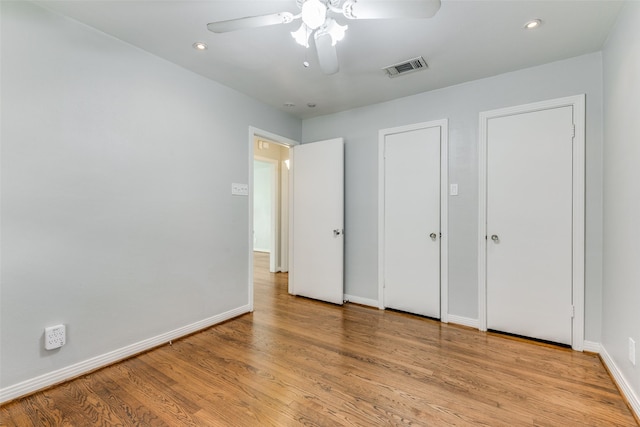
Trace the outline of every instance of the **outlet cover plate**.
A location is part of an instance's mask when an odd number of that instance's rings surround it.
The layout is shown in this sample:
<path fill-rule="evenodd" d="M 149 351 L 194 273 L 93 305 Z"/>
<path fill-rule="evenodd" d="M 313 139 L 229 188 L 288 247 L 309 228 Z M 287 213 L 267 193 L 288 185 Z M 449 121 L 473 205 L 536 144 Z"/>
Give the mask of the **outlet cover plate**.
<path fill-rule="evenodd" d="M 248 184 L 234 183 L 232 183 L 232 195 L 248 196 Z"/>
<path fill-rule="evenodd" d="M 636 361 L 636 344 L 634 340 L 630 337 L 629 336 L 628 343 L 628 354 L 629 360 L 635 367 Z"/>
<path fill-rule="evenodd" d="M 62 347 L 66 342 L 66 330 L 65 325 L 61 324 L 45 328 L 44 340 L 45 342 L 45 350 L 51 350 L 56 349 Z"/>

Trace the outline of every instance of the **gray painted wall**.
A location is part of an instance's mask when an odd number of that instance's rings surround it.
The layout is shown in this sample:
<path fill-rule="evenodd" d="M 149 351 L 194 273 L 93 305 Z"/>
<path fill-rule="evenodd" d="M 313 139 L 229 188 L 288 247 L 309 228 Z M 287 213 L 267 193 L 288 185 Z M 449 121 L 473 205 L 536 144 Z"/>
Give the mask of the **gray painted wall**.
<path fill-rule="evenodd" d="M 248 142 L 250 125 L 299 141 L 301 121 L 70 19 L 63 18 L 26 2 L 1 2 L 2 36 L 2 130 L 2 174 L 1 371 L 0 386 L 6 387 L 248 304 L 248 198 L 230 195 L 231 182 L 248 183 Z M 67 324 L 67 345 L 56 351 L 43 351 L 43 327 L 59 323 Z"/>
<path fill-rule="evenodd" d="M 605 142 L 604 147 L 604 262 L 602 344 L 635 393 L 637 403 L 640 396 L 640 191 L 640 2 L 628 1 L 620 13 L 617 24 L 612 31 L 603 53 L 605 98 L 604 103 Z M 632 365 L 628 358 L 628 337 L 636 341 L 636 366 Z"/>
<path fill-rule="evenodd" d="M 302 135 L 303 142 L 339 137 L 345 137 L 345 212 L 345 294 L 377 300 L 377 182 L 378 130 L 386 128 L 445 118 L 449 118 L 449 183 L 459 183 L 459 196 L 449 197 L 449 314 L 474 319 L 478 318 L 477 271 L 478 162 L 477 153 L 479 112 L 488 110 L 585 93 L 587 106 L 586 153 L 587 188 L 586 203 L 586 340 L 600 342 L 602 274 L 602 63 L 600 52 L 587 55 L 379 104 L 303 121 Z M 429 78 L 428 71 L 402 78 Z"/>

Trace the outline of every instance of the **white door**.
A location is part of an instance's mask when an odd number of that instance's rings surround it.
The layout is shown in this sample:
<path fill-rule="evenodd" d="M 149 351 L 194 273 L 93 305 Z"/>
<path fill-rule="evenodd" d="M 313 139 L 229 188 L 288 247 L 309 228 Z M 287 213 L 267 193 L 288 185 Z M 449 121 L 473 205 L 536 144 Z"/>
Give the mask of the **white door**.
<path fill-rule="evenodd" d="M 329 140 L 294 146 L 292 150 L 292 196 L 293 206 L 291 219 L 292 225 L 292 245 L 290 253 L 290 270 L 289 274 L 290 288 L 293 294 L 312 298 L 342 305 L 344 296 L 343 285 L 344 171 L 344 150 L 342 138 Z"/>
<path fill-rule="evenodd" d="M 491 118 L 487 121 L 487 171 L 486 256 L 487 328 L 565 344 L 572 344 L 572 221 L 573 185 L 572 178 L 573 106 L 563 106 L 536 111 Z"/>
<path fill-rule="evenodd" d="M 384 144 L 384 306 L 440 319 L 440 245 L 441 237 L 440 204 L 441 172 L 440 168 L 441 152 L 441 126 L 436 126 L 385 135 Z"/>

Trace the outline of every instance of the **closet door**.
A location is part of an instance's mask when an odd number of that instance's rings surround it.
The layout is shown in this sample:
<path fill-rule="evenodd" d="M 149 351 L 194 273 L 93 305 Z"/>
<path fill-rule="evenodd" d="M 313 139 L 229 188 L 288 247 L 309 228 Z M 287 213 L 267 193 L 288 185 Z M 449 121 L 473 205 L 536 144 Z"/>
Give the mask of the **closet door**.
<path fill-rule="evenodd" d="M 572 151 L 574 134 L 572 105 L 489 118 L 487 123 L 486 242 L 486 298 L 487 328 L 560 343 L 572 344 L 572 305 L 573 197 L 573 176 Z"/>
<path fill-rule="evenodd" d="M 440 224 L 441 126 L 434 126 L 385 135 L 384 144 L 384 307 L 391 308 L 440 319 L 440 255 L 441 229 Z"/>

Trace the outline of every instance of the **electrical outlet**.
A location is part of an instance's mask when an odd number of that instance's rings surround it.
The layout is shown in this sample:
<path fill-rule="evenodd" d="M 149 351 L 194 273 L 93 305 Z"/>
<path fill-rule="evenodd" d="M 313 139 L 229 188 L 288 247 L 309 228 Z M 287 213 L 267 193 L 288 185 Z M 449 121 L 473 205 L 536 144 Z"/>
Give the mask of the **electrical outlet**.
<path fill-rule="evenodd" d="M 65 325 L 61 324 L 56 326 L 46 327 L 44 337 L 45 343 L 45 350 L 51 350 L 56 349 L 61 347 L 65 344 L 66 340 L 66 330 Z"/>
<path fill-rule="evenodd" d="M 635 366 L 636 362 L 636 344 L 634 340 L 630 337 L 628 339 L 628 357 L 630 362 Z"/>
<path fill-rule="evenodd" d="M 232 195 L 248 196 L 248 184 L 232 183 Z"/>

